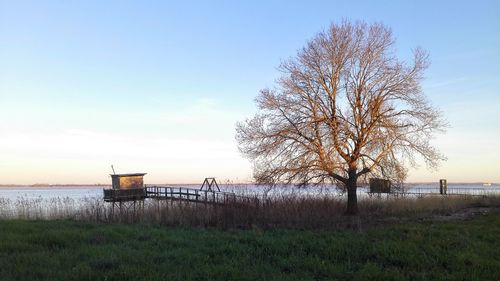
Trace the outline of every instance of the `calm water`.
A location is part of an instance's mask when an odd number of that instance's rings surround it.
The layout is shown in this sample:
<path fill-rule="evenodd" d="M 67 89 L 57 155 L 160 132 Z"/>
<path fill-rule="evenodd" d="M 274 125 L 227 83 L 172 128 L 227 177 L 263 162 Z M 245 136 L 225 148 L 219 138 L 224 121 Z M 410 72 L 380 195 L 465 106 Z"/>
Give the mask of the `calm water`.
<path fill-rule="evenodd" d="M 29 199 L 36 199 L 43 198 L 41 199 L 60 198 L 70 198 L 76 200 L 87 198 L 95 198 L 102 197 L 102 187 L 98 187 L 92 188 L 77 186 L 69 186 L 62 188 L 40 187 L 35 188 L 31 187 L 0 187 L 0 198 L 12 200 L 16 200 L 20 198 Z"/>
<path fill-rule="evenodd" d="M 21 198 L 26 199 L 70 198 L 76 200 L 87 198 L 102 198 L 102 189 L 110 187 L 104 186 L 82 186 L 48 187 L 32 187 L 28 186 L 22 187 L 17 186 L 13 187 L 4 186 L 0 188 L 0 198 L 14 201 Z M 267 191 L 271 195 L 276 194 L 325 195 L 342 195 L 334 186 L 312 186 L 304 188 L 290 187 L 278 187 L 270 190 L 263 186 L 259 186 L 248 184 L 220 184 L 221 191 L 234 192 L 238 194 L 262 194 Z M 479 183 L 475 184 L 458 184 L 448 183 L 448 193 L 481 194 L 500 194 L 500 184 L 493 184 L 489 187 Z M 439 193 L 439 183 L 432 184 L 426 183 L 424 184 L 405 184 L 406 192 L 415 193 Z M 367 187 L 358 188 L 358 192 L 362 194 L 368 191 Z M 198 188 L 201 185 L 178 185 L 183 187 Z"/>

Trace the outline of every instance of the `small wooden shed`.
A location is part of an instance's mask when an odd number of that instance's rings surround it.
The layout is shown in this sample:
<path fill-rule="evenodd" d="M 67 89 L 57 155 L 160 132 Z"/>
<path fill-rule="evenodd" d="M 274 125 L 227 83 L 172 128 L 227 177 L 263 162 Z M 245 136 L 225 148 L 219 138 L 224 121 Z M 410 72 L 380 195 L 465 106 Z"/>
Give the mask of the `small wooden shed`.
<path fill-rule="evenodd" d="M 370 178 L 369 182 L 370 188 L 370 193 L 390 193 L 391 191 L 391 181 L 389 180 L 378 178 Z"/>
<path fill-rule="evenodd" d="M 146 197 L 146 190 L 144 185 L 143 178 L 146 173 L 134 173 L 130 174 L 111 174 L 112 182 L 112 189 L 103 189 L 104 197 L 104 201 L 109 202 L 118 202 L 129 201 L 144 200 Z"/>
<path fill-rule="evenodd" d="M 112 179 L 112 189 L 116 189 L 120 190 L 127 189 L 140 189 L 144 188 L 143 176 L 147 174 L 145 173 L 132 173 L 130 174 L 112 174 L 110 175 Z"/>

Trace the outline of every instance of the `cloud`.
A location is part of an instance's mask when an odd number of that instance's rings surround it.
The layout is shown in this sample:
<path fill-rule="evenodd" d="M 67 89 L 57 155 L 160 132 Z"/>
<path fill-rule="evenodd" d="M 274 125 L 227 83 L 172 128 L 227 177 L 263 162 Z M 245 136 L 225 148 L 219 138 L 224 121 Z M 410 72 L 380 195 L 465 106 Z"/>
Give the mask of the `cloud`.
<path fill-rule="evenodd" d="M 78 182 L 85 183 L 106 182 L 109 165 L 114 164 L 118 172 L 131 172 L 144 171 L 150 173 L 152 182 L 196 182 L 206 176 L 215 176 L 221 178 L 232 178 L 236 177 L 245 178 L 250 172 L 249 163 L 238 154 L 235 141 L 217 141 L 202 139 L 195 140 L 191 139 L 158 137 L 152 138 L 139 135 L 134 136 L 123 134 L 115 134 L 74 128 L 57 134 L 23 133 L 10 134 L 0 139 L 0 165 L 5 173 L 9 176 L 2 179 L 14 183 L 47 182 L 51 183 Z"/>
<path fill-rule="evenodd" d="M 459 77 L 446 80 L 438 82 L 426 84 L 424 84 L 424 90 L 429 90 L 439 88 L 447 87 L 451 85 L 459 84 L 463 82 L 465 82 L 469 80 L 469 78 L 464 76 L 465 77 Z"/>
<path fill-rule="evenodd" d="M 47 182 L 93 182 L 95 175 L 106 174 L 110 164 L 114 164 L 126 171 L 144 170 L 154 172 L 158 181 L 165 180 L 158 175 L 166 175 L 177 181 L 189 181 L 190 175 L 204 176 L 209 175 L 246 178 L 250 172 L 249 162 L 239 154 L 234 136 L 234 123 L 244 118 L 244 113 L 223 108 L 216 100 L 209 98 L 201 98 L 183 107 L 179 105 L 160 111 L 136 111 L 126 108 L 120 111 L 101 111 L 93 112 L 91 107 L 86 111 L 50 112 L 46 114 L 32 114 L 24 117 L 23 122 L 7 121 L 0 125 L 0 163 L 4 172 L 10 174 L 10 182 L 42 181 Z M 77 171 L 86 171 L 90 174 L 79 174 Z M 20 173 L 19 167 L 24 167 Z M 102 178 L 95 180 L 102 182 Z"/>
<path fill-rule="evenodd" d="M 153 138 L 136 135 L 114 134 L 78 129 L 70 129 L 64 132 L 55 134 L 32 133 L 12 134 L 0 138 L 0 151 L 14 155 L 53 157 L 59 157 L 101 158 L 108 159 L 116 157 L 137 157 L 147 159 L 172 159 L 227 158 L 238 157 L 235 145 L 232 141 L 214 141 L 202 139 L 194 140 L 180 137 L 176 139 L 161 137 Z"/>

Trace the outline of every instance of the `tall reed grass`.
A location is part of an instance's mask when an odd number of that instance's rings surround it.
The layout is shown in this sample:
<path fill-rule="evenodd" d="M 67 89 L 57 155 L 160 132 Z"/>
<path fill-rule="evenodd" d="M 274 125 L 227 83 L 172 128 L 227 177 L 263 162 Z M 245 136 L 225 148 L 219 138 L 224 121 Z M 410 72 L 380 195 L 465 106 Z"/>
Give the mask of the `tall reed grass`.
<path fill-rule="evenodd" d="M 136 202 L 135 208 L 132 202 L 125 202 L 121 205 L 103 202 L 102 198 L 86 198 L 78 201 L 70 198 L 28 199 L 22 197 L 12 200 L 0 198 L 0 219 L 18 219 L 41 220 L 66 219 L 89 222 L 106 223 L 139 223 L 158 224 L 176 226 L 193 226 L 226 228 L 299 228 L 310 229 L 342 227 L 351 224 L 352 220 L 344 215 L 345 198 L 328 194 L 317 196 L 306 196 L 293 194 L 276 194 L 271 197 L 264 198 L 256 196 L 237 197 L 223 205 L 215 205 L 189 202 L 169 201 L 147 199 L 142 203 Z M 483 197 L 465 196 L 449 197 L 436 196 L 419 198 L 362 198 L 359 203 L 360 215 L 357 223 L 372 224 L 391 218 L 404 218 L 424 216 L 439 214 L 443 215 L 452 213 L 457 210 L 469 206 L 500 206 L 500 196 Z"/>

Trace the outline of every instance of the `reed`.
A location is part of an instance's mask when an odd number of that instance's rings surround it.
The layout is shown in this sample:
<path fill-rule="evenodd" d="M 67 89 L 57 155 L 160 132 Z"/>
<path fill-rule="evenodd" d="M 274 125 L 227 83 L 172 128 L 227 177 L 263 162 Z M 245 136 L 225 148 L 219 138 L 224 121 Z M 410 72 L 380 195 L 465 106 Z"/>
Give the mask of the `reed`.
<path fill-rule="evenodd" d="M 67 219 L 87 222 L 108 223 L 143 223 L 179 226 L 214 227 L 225 229 L 232 228 L 258 228 L 263 229 L 286 228 L 314 229 L 343 227 L 352 225 L 352 218 L 344 216 L 345 198 L 329 194 L 324 194 L 312 196 L 306 196 L 295 193 L 281 193 L 265 197 L 247 195 L 243 197 L 237 197 L 223 205 L 216 205 L 186 202 L 178 202 L 155 200 L 146 200 L 141 207 L 138 203 L 134 209 L 130 203 L 124 205 L 121 209 L 105 202 L 100 198 L 86 198 L 78 201 L 70 198 L 30 199 L 20 197 L 13 201 L 0 198 L 0 219 L 7 219 L 50 220 L 59 219 Z M 500 206 L 500 196 L 479 197 L 475 196 L 445 197 L 436 196 L 419 198 L 364 198 L 359 201 L 360 215 L 356 218 L 358 224 L 367 225 L 376 224 L 383 221 L 423 217 L 434 215 L 447 215 L 469 206 Z"/>

